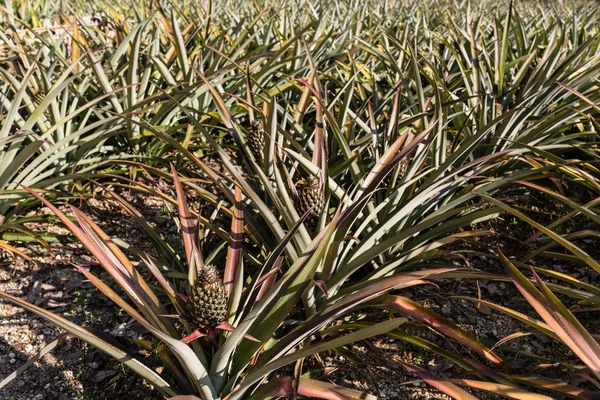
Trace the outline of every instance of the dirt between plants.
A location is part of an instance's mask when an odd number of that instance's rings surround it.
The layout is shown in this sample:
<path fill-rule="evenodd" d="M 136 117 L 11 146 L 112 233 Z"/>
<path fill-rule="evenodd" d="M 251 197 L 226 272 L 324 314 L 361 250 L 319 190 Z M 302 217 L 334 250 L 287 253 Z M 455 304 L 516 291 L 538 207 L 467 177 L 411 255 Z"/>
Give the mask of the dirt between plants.
<path fill-rule="evenodd" d="M 16 246 L 32 258 L 30 262 L 4 254 L 0 260 L 0 289 L 85 326 L 106 340 L 135 353 L 148 366 L 162 372 L 164 367 L 152 355 L 141 351 L 131 341 L 148 335 L 130 317 L 108 300 L 77 272 L 71 264 L 91 263 L 92 258 L 78 242 L 51 243 L 52 257 L 46 249 L 37 244 L 23 244 Z M 162 399 L 148 383 L 94 348 L 76 339 L 68 338 L 0 391 L 0 400 L 85 399 Z M 414 363 L 442 377 L 456 376 L 460 371 L 454 364 L 437 355 L 396 339 L 379 337 L 354 344 L 342 353 L 328 352 L 306 360 L 304 369 L 324 371 L 320 379 L 348 387 L 366 391 L 382 399 L 445 399 L 449 398 L 402 368 L 397 360 Z M 508 317 L 486 308 L 477 310 L 472 302 L 456 299 L 451 296 L 477 297 L 478 289 L 484 298 L 534 316 L 532 310 L 510 283 L 479 281 L 479 289 L 473 280 L 448 280 L 425 286 L 403 290 L 401 294 L 425 305 L 453 321 L 490 346 L 513 332 L 530 332 L 523 325 Z M 43 319 L 5 302 L 0 302 L 0 379 L 6 377 L 45 345 L 60 335 L 62 331 Z M 584 387 L 583 378 L 564 367 L 562 363 L 578 363 L 569 350 L 544 336 L 533 334 L 512 339 L 495 350 L 506 362 L 512 374 L 542 373 Z M 92 200 L 84 206 L 84 211 L 91 215 L 107 233 L 143 250 L 152 251 L 149 242 L 112 200 Z M 123 193 L 165 237 L 174 234 L 178 230 L 159 199 Z M 426 328 L 410 323 L 406 330 L 462 355 L 482 360 L 458 344 Z M 463 243 L 448 250 L 455 251 L 476 249 L 480 246 L 500 245 L 506 250 L 514 249 L 523 243 L 512 236 L 499 234 L 477 242 Z M 549 260 L 542 266 L 568 273 L 590 283 L 600 285 L 597 275 L 578 265 L 570 265 L 564 261 Z M 501 272 L 502 268 L 494 259 L 466 253 L 455 260 L 458 266 L 476 268 L 489 272 Z M 578 315 L 593 333 L 600 333 L 600 320 L 598 311 Z M 44 224 L 31 224 L 36 231 L 68 236 L 65 228 Z M 108 282 L 112 280 L 99 266 L 92 266 L 92 271 Z M 593 255 L 598 256 L 597 243 L 581 243 Z M 494 227 L 499 232 L 513 230 L 508 220 Z M 496 399 L 494 395 L 472 391 L 477 398 Z M 366 320 L 386 318 L 379 312 L 365 315 Z M 35 214 L 50 214 L 50 209 L 42 208 Z M 528 357 L 529 352 L 542 357 L 538 360 Z"/>

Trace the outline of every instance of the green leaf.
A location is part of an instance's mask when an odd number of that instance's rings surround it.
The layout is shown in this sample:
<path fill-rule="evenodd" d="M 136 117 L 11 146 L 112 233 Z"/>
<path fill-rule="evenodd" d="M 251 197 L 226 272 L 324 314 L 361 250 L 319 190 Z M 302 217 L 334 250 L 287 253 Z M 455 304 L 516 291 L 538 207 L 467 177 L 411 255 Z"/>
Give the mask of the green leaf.
<path fill-rule="evenodd" d="M 244 380 L 241 386 L 235 389 L 231 394 L 229 400 L 235 400 L 242 399 L 249 386 L 257 382 L 271 372 L 299 359 L 328 350 L 375 336 L 386 333 L 396 328 L 407 320 L 406 319 L 398 318 L 373 325 L 332 340 L 322 343 L 310 346 L 283 357 L 271 362 L 260 368 L 254 369 L 249 374 Z"/>
<path fill-rule="evenodd" d="M 0 291 L 0 297 L 41 317 L 46 319 L 67 332 L 104 352 L 130 368 L 139 375 L 150 382 L 163 394 L 167 396 L 174 396 L 175 392 L 171 389 L 170 385 L 157 374 L 147 367 L 129 355 L 97 337 L 84 328 L 73 323 L 61 317 L 4 292 Z"/>

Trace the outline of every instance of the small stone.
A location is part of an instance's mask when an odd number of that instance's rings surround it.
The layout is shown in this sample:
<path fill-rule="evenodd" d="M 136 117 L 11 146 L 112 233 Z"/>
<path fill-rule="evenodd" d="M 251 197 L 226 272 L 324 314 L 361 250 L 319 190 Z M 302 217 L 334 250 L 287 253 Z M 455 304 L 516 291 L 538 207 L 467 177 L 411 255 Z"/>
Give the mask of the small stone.
<path fill-rule="evenodd" d="M 9 359 L 14 359 L 15 357 L 15 353 L 12 353 L 12 352 L 8 354 Z"/>
<path fill-rule="evenodd" d="M 26 344 L 24 347 L 25 352 L 29 353 L 32 352 L 33 348 L 34 347 L 30 344 Z"/>
<path fill-rule="evenodd" d="M 481 303 L 477 305 L 476 310 L 485 315 L 491 315 L 492 313 L 492 309 L 488 305 Z"/>

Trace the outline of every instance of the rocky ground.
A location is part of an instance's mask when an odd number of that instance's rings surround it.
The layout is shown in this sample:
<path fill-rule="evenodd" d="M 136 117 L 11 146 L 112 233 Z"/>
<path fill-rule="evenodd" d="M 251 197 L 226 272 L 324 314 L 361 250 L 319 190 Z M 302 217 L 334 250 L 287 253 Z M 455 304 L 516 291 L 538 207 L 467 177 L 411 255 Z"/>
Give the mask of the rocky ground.
<path fill-rule="evenodd" d="M 29 301 L 79 324 L 83 324 L 110 342 L 133 349 L 132 340 L 143 337 L 144 333 L 126 314 L 103 296 L 73 268 L 72 264 L 89 264 L 92 260 L 82 245 L 74 242 L 51 243 L 52 257 L 48 250 L 37 244 L 18 244 L 19 248 L 32 259 L 27 261 L 4 254 L 0 262 L 0 290 Z M 161 399 L 147 383 L 92 347 L 73 338 L 66 338 L 57 347 L 0 391 L 0 400 L 67 399 Z M 397 339 L 382 337 L 350 346 L 348 353 L 329 353 L 307 360 L 305 368 L 323 371 L 322 379 L 369 392 L 383 399 L 445 399 L 449 398 L 402 369 L 394 360 L 410 361 L 443 376 L 452 376 L 459 370 L 449 361 Z M 479 281 L 479 288 L 473 281 L 448 281 L 415 289 L 405 290 L 402 294 L 422 303 L 460 325 L 490 346 L 512 333 L 529 331 L 512 319 L 485 308 L 476 309 L 472 303 L 450 297 L 459 295 L 477 297 L 479 290 L 484 298 L 498 302 L 534 316 L 530 308 L 509 283 Z M 48 322 L 6 302 L 0 302 L 0 379 L 7 376 L 44 346 L 61 335 L 61 331 Z M 543 370 L 545 375 L 559 377 L 577 385 L 583 380 L 560 363 L 574 361 L 569 350 L 541 335 L 529 334 L 515 338 L 495 350 L 506 360 L 513 373 L 524 373 Z M 106 200 L 91 200 L 85 208 L 101 225 L 106 232 L 142 249 L 149 246 L 132 222 L 113 202 Z M 131 199 L 163 234 L 172 235 L 177 229 L 159 200 L 130 195 Z M 413 332 L 437 344 L 472 357 L 464 348 L 432 331 L 415 326 Z M 548 260 L 552 268 L 568 272 L 583 280 L 600 285 L 597 275 L 563 262 Z M 471 256 L 462 263 L 490 272 L 501 272 L 501 266 L 494 260 L 479 256 Z M 592 332 L 600 332 L 599 312 L 592 312 L 583 317 Z M 33 224 L 32 229 L 68 236 L 66 229 L 50 225 Z M 511 248 L 520 238 L 499 235 L 485 240 L 500 241 L 502 246 Z M 139 352 L 139 356 L 149 366 L 158 370 L 164 368 L 151 355 Z M 94 266 L 93 271 L 106 279 L 100 267 Z M 593 243 L 588 243 L 588 251 L 599 253 Z M 475 393 L 478 398 L 496 398 L 482 393 Z M 41 209 L 36 214 L 48 214 L 51 210 Z M 532 352 L 542 359 L 528 357 Z"/>

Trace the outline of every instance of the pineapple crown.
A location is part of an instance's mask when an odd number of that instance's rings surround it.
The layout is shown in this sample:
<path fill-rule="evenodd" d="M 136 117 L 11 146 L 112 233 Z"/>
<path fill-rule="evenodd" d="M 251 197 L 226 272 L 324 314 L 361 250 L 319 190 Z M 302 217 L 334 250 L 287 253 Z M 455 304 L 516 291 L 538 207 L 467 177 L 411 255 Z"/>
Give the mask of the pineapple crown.
<path fill-rule="evenodd" d="M 304 186 L 311 189 L 315 190 L 320 189 L 322 185 L 321 184 L 320 180 L 317 176 L 311 175 L 307 178 L 303 178 L 298 181 L 298 185 Z"/>
<path fill-rule="evenodd" d="M 214 283 L 218 281 L 219 281 L 219 272 L 217 267 L 213 265 L 209 264 L 207 264 L 200 270 L 200 274 L 199 279 L 200 280 L 204 283 Z"/>
<path fill-rule="evenodd" d="M 259 120 L 251 120 L 251 128 L 254 129 L 258 130 L 262 129 L 262 122 Z"/>

